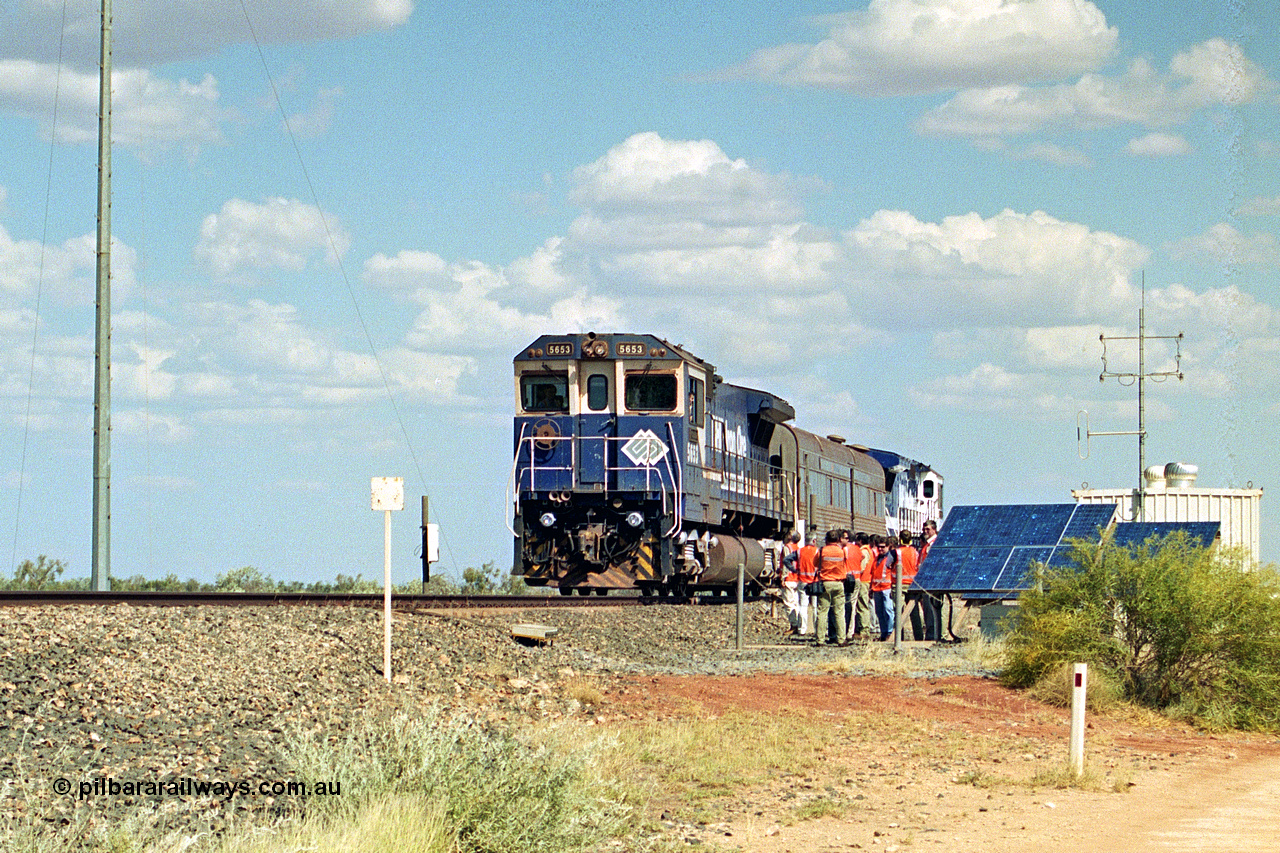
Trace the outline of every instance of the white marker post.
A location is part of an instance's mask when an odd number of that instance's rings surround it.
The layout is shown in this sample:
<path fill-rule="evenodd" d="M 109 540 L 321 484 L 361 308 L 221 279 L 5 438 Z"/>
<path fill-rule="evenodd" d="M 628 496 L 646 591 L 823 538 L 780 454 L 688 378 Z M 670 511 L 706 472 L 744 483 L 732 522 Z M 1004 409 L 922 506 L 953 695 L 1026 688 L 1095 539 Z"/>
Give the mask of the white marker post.
<path fill-rule="evenodd" d="M 404 509 L 404 480 L 399 477 L 373 477 L 371 483 L 371 508 L 375 511 L 384 511 L 384 674 L 386 682 L 390 683 L 392 678 L 391 669 L 391 512 Z"/>
<path fill-rule="evenodd" d="M 1069 762 L 1074 776 L 1082 776 L 1084 764 L 1084 743 L 1087 684 L 1087 663 L 1076 663 L 1074 669 L 1074 680 L 1072 698 L 1072 713 L 1069 748 Z"/>

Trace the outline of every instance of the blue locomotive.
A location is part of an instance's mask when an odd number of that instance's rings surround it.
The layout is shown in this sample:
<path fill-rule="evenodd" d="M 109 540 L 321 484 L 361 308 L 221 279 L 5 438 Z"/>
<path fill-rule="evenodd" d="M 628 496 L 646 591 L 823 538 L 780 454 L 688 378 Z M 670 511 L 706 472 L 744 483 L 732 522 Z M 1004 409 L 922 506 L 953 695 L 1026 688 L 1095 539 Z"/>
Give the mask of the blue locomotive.
<path fill-rule="evenodd" d="M 774 394 L 723 382 L 713 366 L 678 346 L 649 334 L 544 334 L 515 356 L 514 456 L 509 486 L 515 542 L 514 572 L 531 586 L 555 586 L 563 593 L 634 589 L 661 596 L 735 585 L 739 562 L 750 579 L 761 584 L 776 580 L 780 542 L 789 532 L 838 528 L 884 534 L 906 524 L 919 531 L 917 516 L 905 517 L 897 509 L 942 518 L 942 478 L 926 466 L 893 454 L 846 444 L 839 436 L 820 437 L 792 426 L 794 408 Z"/>

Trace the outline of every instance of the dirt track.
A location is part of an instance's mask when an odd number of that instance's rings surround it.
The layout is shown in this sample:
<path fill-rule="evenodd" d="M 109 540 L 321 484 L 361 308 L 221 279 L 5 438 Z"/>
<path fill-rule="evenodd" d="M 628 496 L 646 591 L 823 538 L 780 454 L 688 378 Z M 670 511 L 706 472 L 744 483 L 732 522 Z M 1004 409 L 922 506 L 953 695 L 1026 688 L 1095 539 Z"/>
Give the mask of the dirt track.
<path fill-rule="evenodd" d="M 873 849 L 888 851 L 916 849 L 976 850 L 998 852 L 1068 850 L 1080 853 L 1167 851 L 1279 851 L 1280 741 L 1248 736 L 1215 737 L 1149 717 L 1092 718 L 1087 738 L 1087 762 L 1098 781 L 1095 790 L 1032 787 L 1027 782 L 1036 772 L 1066 764 L 1069 714 L 1004 689 L 991 679 L 956 677 L 923 681 L 897 677 L 762 675 L 734 677 L 664 676 L 631 678 L 609 696 L 601 711 L 623 717 L 673 718 L 688 714 L 719 715 L 735 709 L 774 710 L 805 720 L 826 719 L 847 772 L 835 792 L 801 772 L 783 783 L 754 791 L 742 802 L 724 806 L 722 820 L 688 829 L 684 834 L 715 847 L 772 853 Z M 793 808 L 807 796 L 834 796 L 847 805 L 841 816 L 797 821 Z"/>

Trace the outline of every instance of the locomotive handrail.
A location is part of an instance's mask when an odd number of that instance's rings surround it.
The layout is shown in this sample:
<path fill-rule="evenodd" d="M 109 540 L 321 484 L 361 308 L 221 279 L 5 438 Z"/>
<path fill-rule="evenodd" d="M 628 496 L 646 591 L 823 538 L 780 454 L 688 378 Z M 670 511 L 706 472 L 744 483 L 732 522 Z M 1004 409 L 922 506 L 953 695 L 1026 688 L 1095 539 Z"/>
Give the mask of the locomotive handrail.
<path fill-rule="evenodd" d="M 517 506 L 517 495 L 516 472 L 520 456 L 520 449 L 525 437 L 525 430 L 529 424 L 521 424 L 520 436 L 517 440 L 515 453 L 513 457 L 512 469 L 507 484 L 506 504 L 510 508 Z M 506 518 L 508 513 L 504 512 L 504 523 L 514 538 L 518 535 L 515 531 L 513 523 Z"/>
<path fill-rule="evenodd" d="M 631 437 L 613 436 L 565 436 L 545 437 L 525 436 L 522 431 L 513 463 L 512 488 L 517 491 L 527 483 L 527 489 L 538 491 L 538 473 L 543 472 L 577 472 L 577 446 L 580 441 L 601 442 L 607 447 L 609 443 L 626 443 Z M 665 458 L 660 465 L 649 465 L 629 467 L 605 464 L 604 494 L 619 490 L 610 487 L 609 476 L 631 471 L 645 470 L 645 491 L 655 491 L 653 477 L 657 477 L 665 498 L 665 492 L 668 481 L 677 490 L 682 484 L 683 478 L 672 470 L 670 459 Z M 570 442 L 570 457 L 568 464 L 556 465 L 539 464 L 533 451 L 535 442 Z M 520 466 L 520 460 L 525 447 L 529 447 L 528 460 L 524 470 L 527 476 L 517 476 Z M 673 447 L 671 456 L 679 451 Z M 676 466 L 680 465 L 677 457 Z"/>
<path fill-rule="evenodd" d="M 684 492 L 683 485 L 683 467 L 680 456 L 682 449 L 678 445 L 671 422 L 666 422 L 667 429 L 671 444 L 673 457 L 675 457 L 676 475 L 673 479 L 673 514 L 675 518 L 671 529 L 666 532 L 665 536 L 670 537 L 676 535 L 682 530 L 683 520 L 683 511 L 682 500 Z M 664 489 L 664 512 L 666 494 Z"/>

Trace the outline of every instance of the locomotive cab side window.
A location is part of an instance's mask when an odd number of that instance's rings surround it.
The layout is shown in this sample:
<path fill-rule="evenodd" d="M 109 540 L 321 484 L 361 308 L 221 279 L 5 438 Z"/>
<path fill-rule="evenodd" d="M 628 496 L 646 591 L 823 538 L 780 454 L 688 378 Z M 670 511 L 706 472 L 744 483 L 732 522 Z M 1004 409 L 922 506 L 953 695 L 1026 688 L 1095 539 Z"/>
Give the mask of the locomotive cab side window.
<path fill-rule="evenodd" d="M 696 427 L 702 427 L 705 411 L 705 385 L 703 380 L 690 376 L 689 405 L 688 415 L 690 425 Z"/>
<path fill-rule="evenodd" d="M 656 374 L 645 372 L 627 374 L 625 378 L 624 392 L 625 406 L 629 411 L 675 411 L 677 404 L 677 377 L 673 374 Z"/>
<path fill-rule="evenodd" d="M 587 406 L 590 411 L 603 411 L 609 407 L 609 384 L 608 377 L 602 374 L 591 374 L 587 380 Z"/>
<path fill-rule="evenodd" d="M 565 413 L 569 412 L 568 381 L 567 372 L 554 374 L 526 374 L 521 376 L 520 381 L 521 406 L 524 411 L 529 412 Z"/>

